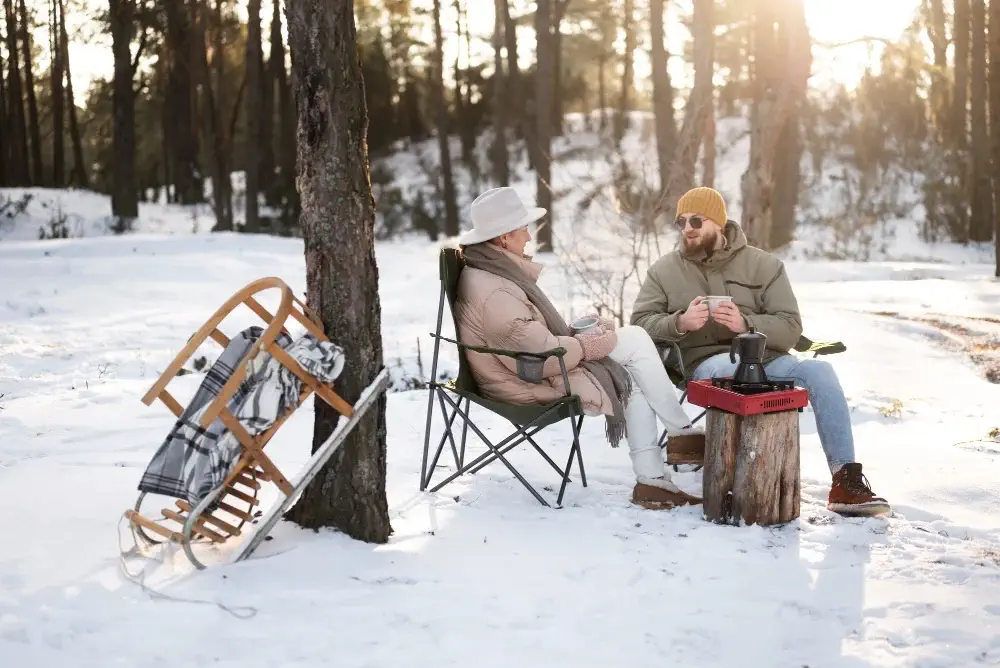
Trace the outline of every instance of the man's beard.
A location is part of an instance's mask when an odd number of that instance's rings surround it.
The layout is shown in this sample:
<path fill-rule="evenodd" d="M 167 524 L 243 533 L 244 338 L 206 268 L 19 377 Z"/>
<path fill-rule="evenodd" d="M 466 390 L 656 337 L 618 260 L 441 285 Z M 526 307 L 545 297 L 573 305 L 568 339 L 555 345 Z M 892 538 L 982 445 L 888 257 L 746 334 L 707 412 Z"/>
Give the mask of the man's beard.
<path fill-rule="evenodd" d="M 682 237 L 683 249 L 685 253 L 695 253 L 699 251 L 703 251 L 710 255 L 715 249 L 718 243 L 719 237 L 719 232 L 712 231 L 698 237 L 695 241 L 690 241 L 686 236 Z"/>

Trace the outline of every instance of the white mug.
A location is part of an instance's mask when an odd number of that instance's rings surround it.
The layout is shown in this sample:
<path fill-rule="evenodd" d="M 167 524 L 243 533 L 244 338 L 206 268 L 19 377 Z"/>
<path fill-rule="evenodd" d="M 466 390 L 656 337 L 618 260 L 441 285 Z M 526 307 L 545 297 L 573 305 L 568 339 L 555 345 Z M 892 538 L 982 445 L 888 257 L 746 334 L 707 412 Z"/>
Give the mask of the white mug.
<path fill-rule="evenodd" d="M 730 296 L 726 295 L 721 295 L 719 296 L 707 296 L 706 301 L 708 304 L 710 313 L 714 311 L 718 306 L 720 304 L 725 301 L 731 301 L 734 299 Z"/>

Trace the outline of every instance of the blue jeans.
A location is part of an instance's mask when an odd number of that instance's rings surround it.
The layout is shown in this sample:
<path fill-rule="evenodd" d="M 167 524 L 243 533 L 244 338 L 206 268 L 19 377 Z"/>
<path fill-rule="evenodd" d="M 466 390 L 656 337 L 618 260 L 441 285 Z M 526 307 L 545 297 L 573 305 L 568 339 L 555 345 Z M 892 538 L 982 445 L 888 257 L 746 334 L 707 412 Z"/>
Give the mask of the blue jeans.
<path fill-rule="evenodd" d="M 781 356 L 765 365 L 765 371 L 768 377 L 783 378 L 792 378 L 809 393 L 809 401 L 813 409 L 819 437 L 831 472 L 835 473 L 845 464 L 854 462 L 855 452 L 850 415 L 845 396 L 834 369 L 828 362 L 814 359 L 801 359 L 789 354 Z M 697 367 L 692 375 L 693 379 L 702 380 L 723 376 L 731 376 L 739 363 L 732 363 L 727 352 L 706 359 Z"/>

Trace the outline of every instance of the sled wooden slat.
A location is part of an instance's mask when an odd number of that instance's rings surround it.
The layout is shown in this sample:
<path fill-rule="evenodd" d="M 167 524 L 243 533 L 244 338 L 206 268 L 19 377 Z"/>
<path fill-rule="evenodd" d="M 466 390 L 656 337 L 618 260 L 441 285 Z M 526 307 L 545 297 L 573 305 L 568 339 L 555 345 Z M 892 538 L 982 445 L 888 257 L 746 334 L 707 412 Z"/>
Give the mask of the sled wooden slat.
<path fill-rule="evenodd" d="M 190 561 L 198 568 L 205 568 L 192 551 L 193 538 L 202 537 L 220 546 L 235 537 L 246 536 L 246 542 L 237 549 L 243 559 L 262 541 L 273 526 L 275 513 L 290 506 L 316 471 L 317 455 L 325 462 L 333 451 L 316 452 L 310 462 L 305 477 L 298 475 L 299 484 L 295 486 L 263 450 L 292 414 L 313 394 L 347 418 L 344 429 L 350 431 L 360 418 L 355 412 L 360 405 L 366 411 L 376 395 L 386 391 L 388 374 L 385 368 L 354 406 L 308 372 L 276 343 L 277 336 L 288 331 L 290 317 L 321 341 L 328 341 L 319 318 L 280 278 L 268 277 L 249 283 L 223 303 L 191 337 L 141 399 L 148 406 L 158 399 L 178 418 L 186 409 L 166 388 L 200 347 L 209 339 L 226 349 L 232 341 L 218 327 L 239 305 L 244 305 L 265 323 L 263 332 L 235 367 L 232 374 L 202 414 L 200 424 L 204 429 L 219 419 L 239 442 L 242 449 L 239 458 L 222 482 L 196 505 L 182 498 L 175 500 L 176 508 L 163 509 L 163 520 L 154 520 L 141 514 L 139 507 L 145 494 L 141 494 L 135 508 L 126 510 L 124 515 L 147 541 L 155 542 L 149 535 L 154 534 L 181 545 Z M 247 376 L 249 360 L 266 350 L 301 380 L 303 385 L 296 403 L 283 413 L 264 431 L 252 436 L 228 408 L 233 396 Z M 266 528 L 255 522 L 262 514 L 260 493 L 265 484 L 273 484 L 281 494 L 266 515 Z M 261 304 L 257 295 L 268 290 L 280 291 L 280 303 L 273 314 Z M 338 428 L 338 444 L 347 436 Z M 247 532 L 246 523 L 253 523 L 254 531 Z M 175 522 L 182 524 L 179 531 L 172 526 Z"/>
<path fill-rule="evenodd" d="M 224 531 L 233 536 L 237 536 L 241 534 L 240 528 L 222 520 L 212 514 L 204 513 L 199 518 L 207 524 L 210 524 Z M 194 509 L 189 503 L 183 500 L 177 500 L 176 504 L 178 508 L 186 513 L 189 513 Z"/>
<path fill-rule="evenodd" d="M 257 315 L 263 320 L 267 322 L 270 322 L 274 320 L 274 316 L 268 311 L 253 297 L 248 297 L 244 303 Z M 283 322 L 279 331 L 286 334 L 289 333 Z"/>
<path fill-rule="evenodd" d="M 178 419 L 182 414 L 184 409 L 168 390 L 164 389 L 159 393 L 159 398 Z"/>
<path fill-rule="evenodd" d="M 204 525 L 204 519 L 200 516 L 195 522 L 193 526 L 192 531 L 214 542 L 225 542 L 226 537 L 208 528 Z M 183 516 L 169 508 L 162 509 L 163 516 L 174 521 L 179 523 L 183 526 L 187 519 L 187 516 Z"/>
<path fill-rule="evenodd" d="M 175 531 L 173 531 L 142 515 L 131 509 L 125 512 L 125 517 L 132 522 L 171 540 L 179 542 L 183 540 L 183 535 Z"/>
<path fill-rule="evenodd" d="M 291 371 L 325 401 L 346 417 L 350 417 L 353 413 L 353 408 L 330 388 L 320 383 L 306 371 L 289 355 L 283 350 L 275 346 L 268 350 L 280 363 Z"/>
<path fill-rule="evenodd" d="M 209 336 L 215 341 L 223 348 L 225 348 L 229 345 L 230 341 L 228 337 L 217 328 L 215 328 L 210 332 Z"/>
<path fill-rule="evenodd" d="M 242 473 L 234 479 L 234 483 L 237 483 L 252 489 L 258 490 L 262 487 L 259 482 L 245 473 Z"/>
<path fill-rule="evenodd" d="M 230 487 L 225 490 L 225 495 L 231 496 L 251 505 L 256 506 L 260 504 L 260 501 L 256 498 L 236 489 Z"/>
<path fill-rule="evenodd" d="M 222 418 L 224 423 L 250 453 L 251 457 L 265 470 L 271 474 L 272 481 L 285 495 L 291 492 L 292 486 L 281 472 L 263 452 L 261 447 L 254 438 L 245 429 L 228 410 L 224 410 L 220 417 Z"/>
<path fill-rule="evenodd" d="M 223 501 L 220 501 L 216 504 L 218 509 L 230 514 L 244 521 L 252 521 L 253 517 L 250 513 L 238 509 Z"/>

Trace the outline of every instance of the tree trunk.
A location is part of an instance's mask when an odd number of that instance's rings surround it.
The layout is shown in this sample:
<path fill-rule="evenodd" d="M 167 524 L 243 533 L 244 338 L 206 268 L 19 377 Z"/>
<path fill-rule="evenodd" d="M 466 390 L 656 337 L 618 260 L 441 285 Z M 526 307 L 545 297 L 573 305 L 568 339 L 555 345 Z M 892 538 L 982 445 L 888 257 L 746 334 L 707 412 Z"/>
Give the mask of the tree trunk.
<path fill-rule="evenodd" d="M 986 44 L 986 12 L 984 0 L 972 0 L 971 24 L 972 28 L 971 77 L 971 178 L 971 199 L 970 240 L 977 242 L 986 242 L 991 240 L 994 226 L 993 215 L 993 197 L 991 179 L 989 137 L 987 126 L 987 100 L 988 94 L 986 64 L 987 53 Z"/>
<path fill-rule="evenodd" d="M 796 82 L 792 82 L 792 105 L 784 125 L 781 129 L 776 150 L 775 179 L 771 230 L 768 247 L 774 249 L 791 242 L 794 238 L 796 223 L 796 214 L 801 178 L 801 159 L 805 148 L 801 130 L 801 121 L 802 109 L 806 102 L 807 86 L 807 79 L 803 78 Z M 790 50 L 789 29 L 787 25 L 779 24 L 779 53 L 785 54 L 784 58 L 792 57 Z"/>
<path fill-rule="evenodd" d="M 692 31 L 694 42 L 694 83 L 686 104 L 680 132 L 677 141 L 669 178 L 669 196 L 665 204 L 669 210 L 683 193 L 694 186 L 698 153 L 703 140 L 707 116 L 713 112 L 713 80 L 714 64 L 713 47 L 715 22 L 713 0 L 694 0 Z"/>
<path fill-rule="evenodd" d="M 561 26 L 570 0 L 554 0 L 552 23 L 553 92 L 552 107 L 552 130 L 554 137 L 563 135 L 564 115 L 562 76 L 562 37 Z"/>
<path fill-rule="evenodd" d="M 751 136 L 750 153 L 748 166 L 741 179 L 742 199 L 742 226 L 751 244 L 767 249 L 770 241 L 772 229 L 777 149 L 780 136 L 795 108 L 809 77 L 811 65 L 809 37 L 802 0 L 790 0 L 783 8 L 780 21 L 785 50 L 779 54 L 773 27 L 775 18 L 766 0 L 759 0 L 754 18 L 754 98 L 750 118 Z"/>
<path fill-rule="evenodd" d="M 994 212 L 995 276 L 1000 278 L 1000 215 L 996 215 L 1000 210 L 1000 0 L 991 0 L 989 8 L 989 75 L 990 115 L 993 179 Z"/>
<path fill-rule="evenodd" d="M 52 113 L 52 126 L 53 170 L 52 187 L 61 188 L 65 185 L 65 146 L 64 141 L 65 113 L 63 85 L 64 79 L 62 52 L 58 47 L 60 30 L 58 29 L 60 0 L 52 0 L 51 5 L 50 28 L 50 51 L 53 55 L 51 69 Z"/>
<path fill-rule="evenodd" d="M 224 148 L 223 133 L 212 84 L 212 78 L 207 53 L 207 33 L 208 13 L 207 0 L 192 0 L 196 3 L 195 32 L 198 55 L 196 57 L 198 68 L 198 83 L 201 90 L 201 113 L 202 127 L 207 139 L 213 198 L 213 210 L 216 220 L 213 231 L 231 231 L 233 227 L 230 208 L 231 196 L 230 180 L 224 156 Z M 221 53 L 213 52 L 213 60 L 221 57 Z M 217 70 L 220 63 L 214 63 Z"/>
<path fill-rule="evenodd" d="M 26 185 L 30 183 L 30 174 L 26 125 L 23 100 L 23 92 L 17 43 L 18 25 L 11 0 L 4 0 L 5 15 L 7 22 L 7 52 L 9 60 L 8 97 L 8 117 L 10 121 L 10 169 L 11 185 Z"/>
<path fill-rule="evenodd" d="M 268 205 L 273 204 L 273 187 L 275 159 L 274 148 L 274 127 L 275 115 L 274 111 L 275 89 L 275 81 L 273 75 L 273 68 L 269 58 L 265 64 L 262 52 L 261 57 L 261 124 L 259 141 L 260 161 L 258 183 L 262 186 L 263 194 Z M 280 0 L 273 0 L 272 5 L 271 39 L 273 39 L 274 24 L 276 20 L 280 31 Z"/>
<path fill-rule="evenodd" d="M 168 68 L 166 122 L 171 128 L 172 140 L 170 144 L 173 182 L 176 202 L 187 205 L 203 202 L 204 196 L 199 167 L 199 142 L 195 125 L 196 109 L 193 74 L 195 60 L 203 49 L 193 37 L 192 19 L 197 9 L 189 4 L 190 0 L 165 0 L 164 5 L 166 20 L 165 39 L 169 64 Z"/>
<path fill-rule="evenodd" d="M 217 208 L 222 210 L 222 226 L 217 216 L 216 231 L 232 230 L 234 225 L 232 207 L 231 162 L 231 132 L 227 132 L 226 118 L 224 113 L 226 101 L 223 92 L 223 83 L 227 75 L 226 62 L 223 34 L 223 0 L 215 0 L 215 5 L 212 35 L 212 55 L 211 66 L 214 71 L 214 86 L 211 75 L 206 75 L 206 89 L 211 97 L 215 114 L 213 147 L 221 178 L 218 182 L 213 181 L 213 191 L 218 193 L 214 200 Z M 205 26 L 209 24 L 206 15 Z M 238 100 L 233 109 L 238 107 Z"/>
<path fill-rule="evenodd" d="M 518 46 L 516 28 L 516 23 L 510 13 L 509 0 L 502 0 L 503 5 L 507 54 L 507 91 L 509 100 L 508 113 L 508 118 L 515 120 L 514 129 L 521 139 L 527 139 L 530 135 L 524 113 L 524 103 L 521 93 L 521 82 L 518 58 Z M 518 118 L 522 122 L 517 122 Z"/>
<path fill-rule="evenodd" d="M 433 10 L 435 37 L 434 65 L 435 71 L 433 83 L 436 115 L 436 129 L 438 140 L 442 181 L 442 195 L 445 212 L 445 236 L 452 237 L 459 235 L 459 222 L 448 135 L 448 113 L 444 87 L 443 35 L 440 16 L 441 10 L 441 0 L 434 0 Z"/>
<path fill-rule="evenodd" d="M 113 94 L 114 128 L 113 152 L 114 156 L 112 199 L 112 212 L 116 219 L 115 229 L 120 232 L 129 231 L 138 215 L 138 191 L 135 170 L 136 151 L 135 130 L 135 96 L 133 88 L 133 66 L 130 47 L 134 24 L 134 0 L 110 0 L 110 11 L 114 68 Z"/>
<path fill-rule="evenodd" d="M 302 209 L 300 224 L 304 235 L 308 300 L 350 362 L 336 382 L 335 390 L 352 404 L 383 367 L 380 305 L 374 243 L 374 201 L 370 185 L 366 143 L 367 117 L 364 86 L 357 51 L 352 0 L 287 0 L 289 45 L 292 55 L 292 74 L 298 113 L 299 186 Z M 307 528 L 332 526 L 357 539 L 385 544 L 391 534 L 386 495 L 386 397 L 381 395 L 375 408 L 366 414 L 289 513 L 290 519 Z M 316 402 L 313 450 L 323 443 L 335 429 L 339 414 L 321 402 Z"/>
<path fill-rule="evenodd" d="M 599 128 L 602 135 L 606 132 L 608 123 L 607 114 L 607 96 L 605 84 L 607 57 L 602 53 L 598 58 L 598 79 L 597 83 L 598 91 L 599 121 Z"/>
<path fill-rule="evenodd" d="M 704 116 L 701 143 L 703 151 L 702 158 L 702 181 L 701 185 L 714 188 L 715 183 L 717 150 L 716 115 L 714 97 L 714 90 L 709 89 L 707 97 L 707 110 Z"/>
<path fill-rule="evenodd" d="M 66 88 L 66 95 L 73 162 L 73 166 L 71 174 L 71 184 L 81 188 L 88 188 L 89 181 L 83 155 L 82 140 L 72 81 L 72 74 L 68 49 L 68 36 L 65 19 L 65 2 L 60 0 L 60 48 L 65 66 Z"/>
<path fill-rule="evenodd" d="M 45 181 L 38 108 L 35 90 L 35 83 L 33 71 L 32 41 L 25 0 L 19 0 L 20 30 L 21 42 L 25 67 L 25 85 L 27 94 L 28 112 L 28 129 L 30 137 L 32 165 L 32 181 L 37 185 L 43 185 Z"/>
<path fill-rule="evenodd" d="M 934 116 L 935 135 L 939 138 L 948 134 L 942 132 L 948 124 L 948 104 L 947 53 L 948 39 L 946 31 L 946 21 L 943 0 L 930 0 L 930 15 L 928 19 L 928 36 L 932 44 L 934 69 L 931 74 L 931 105 Z"/>
<path fill-rule="evenodd" d="M 272 19 L 270 63 L 272 76 L 277 91 L 278 125 L 274 140 L 279 148 L 276 157 L 280 164 L 281 174 L 280 179 L 276 179 L 276 200 L 284 202 L 283 217 L 287 228 L 295 226 L 299 216 L 300 204 L 295 179 L 297 158 L 295 149 L 296 135 L 296 111 L 288 80 L 285 59 L 285 52 L 281 30 L 280 15 L 276 9 Z"/>
<path fill-rule="evenodd" d="M 705 44 L 703 48 L 708 51 L 703 56 L 706 81 L 704 85 L 705 110 L 703 116 L 702 137 L 700 142 L 703 150 L 702 157 L 702 166 L 703 172 L 702 185 L 713 188 L 715 183 L 717 150 L 716 139 L 716 114 L 714 85 L 715 53 L 715 29 L 716 21 L 713 13 L 706 21 L 707 25 L 703 27 Z"/>
<path fill-rule="evenodd" d="M 297 119 L 296 103 L 288 79 L 288 73 L 283 57 L 277 70 L 280 111 L 281 146 L 282 196 L 284 201 L 283 214 L 287 228 L 297 227 L 301 209 L 301 204 L 296 183 L 297 159 L 297 152 L 295 147 Z"/>
<path fill-rule="evenodd" d="M 624 0 L 623 23 L 625 38 L 625 51 L 623 55 L 623 66 L 618 109 L 615 116 L 614 137 L 616 145 L 620 144 L 629 126 L 629 116 L 631 95 L 634 84 L 634 53 L 636 46 L 636 36 L 633 0 Z"/>
<path fill-rule="evenodd" d="M 789 522 L 800 515 L 800 452 L 798 414 L 797 410 L 741 416 L 710 407 L 706 417 L 706 442 L 703 475 L 703 506 L 705 519 L 728 524 L 755 524 L 765 526 Z"/>
<path fill-rule="evenodd" d="M 545 208 L 548 212 L 547 219 L 538 226 L 535 238 L 536 251 L 540 253 L 553 251 L 553 239 L 552 228 L 554 216 L 551 183 L 551 108 L 553 73 L 551 19 L 552 11 L 550 0 L 537 0 L 535 19 L 537 64 L 536 68 L 535 105 L 535 143 L 536 200 L 538 207 Z"/>
<path fill-rule="evenodd" d="M 8 96 L 3 74 L 3 65 L 2 54 L 0 54 L 0 185 L 6 186 L 9 185 L 8 176 L 8 165 L 11 161 L 9 152 L 11 144 L 9 138 L 11 135 L 7 101 Z"/>
<path fill-rule="evenodd" d="M 504 16 L 506 0 L 494 0 L 495 16 L 493 40 L 494 51 L 493 102 L 492 108 L 494 132 L 493 157 L 494 182 L 496 186 L 509 186 L 510 179 L 509 160 L 507 142 L 507 101 L 505 97 L 508 88 L 509 76 L 504 76 L 503 67 L 503 49 L 505 34 L 505 23 Z"/>
<path fill-rule="evenodd" d="M 246 131 L 247 139 L 244 143 L 246 153 L 244 165 L 246 189 L 246 231 L 251 232 L 258 232 L 260 228 L 259 221 L 259 203 L 260 151 L 259 144 L 263 97 L 261 87 L 262 59 L 260 10 L 262 0 L 249 0 L 248 11 L 248 29 L 245 64 L 246 70 Z"/>
<path fill-rule="evenodd" d="M 664 46 L 664 8 L 665 0 L 651 0 L 651 56 L 654 115 L 657 144 L 657 155 L 660 178 L 660 190 L 664 195 L 669 191 L 668 186 L 671 159 L 675 151 L 676 137 L 676 127 L 673 106 L 673 89 L 667 66 L 668 62 L 667 51 Z"/>
<path fill-rule="evenodd" d="M 461 45 L 463 38 L 463 31 L 461 5 L 460 0 L 455 0 L 453 4 L 455 8 L 457 45 L 454 66 L 454 79 L 455 83 L 454 94 L 455 117 L 461 146 L 461 161 L 467 165 L 472 162 L 474 138 L 474 133 L 469 133 L 467 129 L 470 123 L 468 111 L 466 107 L 466 98 L 463 88 L 467 83 L 460 66 L 461 52 Z"/>
<path fill-rule="evenodd" d="M 969 0 L 955 0 L 953 37 L 954 49 L 954 86 L 952 100 L 951 136 L 952 146 L 956 153 L 959 172 L 958 177 L 962 193 L 971 193 L 969 174 L 968 145 L 968 105 L 970 42 L 970 7 Z M 962 204 L 959 209 L 956 224 L 959 234 L 958 241 L 965 242 L 969 240 L 969 226 L 968 207 L 964 204 L 969 199 L 968 195 L 960 197 Z"/>
<path fill-rule="evenodd" d="M 796 224 L 796 214 L 801 178 L 801 160 L 804 149 L 799 113 L 797 109 L 788 119 L 779 136 L 776 154 L 774 196 L 773 201 L 772 224 L 768 247 L 774 249 L 785 245 L 793 241 Z"/>

